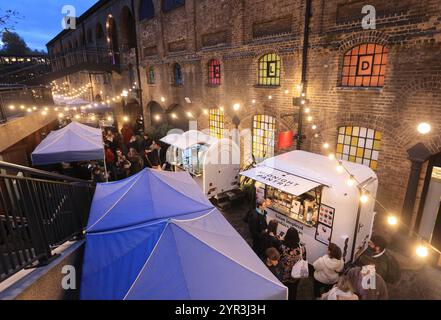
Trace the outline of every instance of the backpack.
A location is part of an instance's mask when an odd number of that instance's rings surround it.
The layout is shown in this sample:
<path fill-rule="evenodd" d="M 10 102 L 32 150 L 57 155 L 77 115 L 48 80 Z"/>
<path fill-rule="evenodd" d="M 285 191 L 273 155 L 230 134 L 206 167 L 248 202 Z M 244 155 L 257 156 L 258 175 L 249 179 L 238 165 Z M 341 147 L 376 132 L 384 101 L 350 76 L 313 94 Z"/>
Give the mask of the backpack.
<path fill-rule="evenodd" d="M 400 266 L 398 262 L 395 257 L 391 255 L 386 253 L 388 261 L 387 271 L 387 275 L 385 279 L 384 279 L 387 283 L 394 284 L 398 282 L 400 280 L 401 276 L 401 271 Z"/>

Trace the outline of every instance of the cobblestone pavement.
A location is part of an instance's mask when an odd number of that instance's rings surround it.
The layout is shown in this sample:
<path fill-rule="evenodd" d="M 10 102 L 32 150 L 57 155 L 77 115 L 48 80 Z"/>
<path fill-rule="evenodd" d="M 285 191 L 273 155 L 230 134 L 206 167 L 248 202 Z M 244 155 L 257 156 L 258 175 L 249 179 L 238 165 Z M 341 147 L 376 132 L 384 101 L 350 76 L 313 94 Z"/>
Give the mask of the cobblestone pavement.
<path fill-rule="evenodd" d="M 399 300 L 426 300 L 441 299 L 441 270 L 425 265 L 420 265 L 410 269 L 402 265 L 402 273 L 400 281 L 396 284 L 388 286 L 389 295 L 390 299 Z M 245 207 L 236 207 L 224 211 L 223 213 L 226 218 L 233 226 L 251 246 L 252 242 L 247 223 L 244 220 L 246 212 Z M 300 300 L 309 300 L 314 299 L 313 294 L 313 282 L 311 278 L 301 280 L 298 289 L 297 298 Z M 408 261 L 404 256 L 398 261 Z"/>

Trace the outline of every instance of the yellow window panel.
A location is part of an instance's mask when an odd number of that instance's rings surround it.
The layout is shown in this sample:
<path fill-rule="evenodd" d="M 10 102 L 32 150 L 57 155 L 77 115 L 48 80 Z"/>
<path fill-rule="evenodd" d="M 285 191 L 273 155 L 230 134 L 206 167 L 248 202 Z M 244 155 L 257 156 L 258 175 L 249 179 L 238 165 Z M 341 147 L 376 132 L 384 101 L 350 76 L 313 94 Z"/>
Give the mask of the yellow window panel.
<path fill-rule="evenodd" d="M 337 147 L 336 152 L 338 153 L 342 153 L 343 151 L 343 144 L 338 144 Z"/>
<path fill-rule="evenodd" d="M 349 159 L 349 161 L 354 162 L 355 162 L 356 157 L 354 156 L 350 156 Z"/>
<path fill-rule="evenodd" d="M 339 134 L 342 134 L 342 136 L 345 132 L 345 127 L 340 127 L 339 130 Z"/>
<path fill-rule="evenodd" d="M 376 170 L 378 165 L 378 162 L 374 160 L 372 160 L 370 164 L 370 167 L 374 170 Z"/>
<path fill-rule="evenodd" d="M 375 140 L 373 144 L 373 149 L 376 150 L 380 150 L 381 145 L 381 141 Z"/>
<path fill-rule="evenodd" d="M 352 127 L 346 127 L 346 135 L 351 135 L 352 133 Z"/>
<path fill-rule="evenodd" d="M 382 133 L 378 131 L 376 131 L 375 134 L 375 139 L 377 140 L 381 140 L 382 136 Z"/>
<path fill-rule="evenodd" d="M 351 145 L 353 146 L 357 146 L 358 144 L 358 137 L 352 137 Z"/>
<path fill-rule="evenodd" d="M 357 154 L 356 152 L 357 157 L 361 157 L 359 158 L 363 157 L 363 155 L 364 149 L 359 147 L 358 149 L 357 147 Z"/>

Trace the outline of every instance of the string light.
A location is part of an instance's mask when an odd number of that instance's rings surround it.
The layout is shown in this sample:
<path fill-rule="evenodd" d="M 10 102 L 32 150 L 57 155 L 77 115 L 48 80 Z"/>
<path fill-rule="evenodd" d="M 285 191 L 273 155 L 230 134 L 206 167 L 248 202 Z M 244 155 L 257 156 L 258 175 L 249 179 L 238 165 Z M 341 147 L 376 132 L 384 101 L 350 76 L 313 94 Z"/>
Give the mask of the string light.
<path fill-rule="evenodd" d="M 328 149 L 329 147 L 329 143 L 325 142 L 323 145 L 323 148 Z"/>
<path fill-rule="evenodd" d="M 238 111 L 240 108 L 240 104 L 239 103 L 235 103 L 233 106 L 233 110 L 236 111 Z"/>
<path fill-rule="evenodd" d="M 365 191 L 362 191 L 362 195 L 360 197 L 360 202 L 363 203 L 367 203 L 369 199 L 369 198 Z"/>
<path fill-rule="evenodd" d="M 312 116 L 308 116 L 307 119 L 308 122 L 310 122 L 314 119 L 313 118 Z"/>
<path fill-rule="evenodd" d="M 256 100 L 254 98 L 252 101 L 252 104 L 255 104 L 256 102 Z"/>
<path fill-rule="evenodd" d="M 315 125 L 312 125 L 311 129 L 312 127 L 312 130 L 316 130 L 317 129 L 317 125 L 313 124 Z"/>
<path fill-rule="evenodd" d="M 173 119 L 177 119 L 177 115 L 174 113 L 172 113 L 171 116 Z"/>
<path fill-rule="evenodd" d="M 272 95 L 269 95 L 268 98 L 270 101 L 272 99 Z"/>
<path fill-rule="evenodd" d="M 165 97 L 162 97 L 160 98 L 161 102 L 165 102 L 166 101 Z"/>
<path fill-rule="evenodd" d="M 154 116 L 155 120 L 158 121 L 161 119 L 161 116 L 157 114 L 157 115 Z"/>
<path fill-rule="evenodd" d="M 128 122 L 129 120 L 128 116 L 124 116 L 123 119 L 124 122 Z"/>
<path fill-rule="evenodd" d="M 204 109 L 203 112 L 205 115 L 209 115 L 207 114 L 209 113 L 207 109 Z"/>
<path fill-rule="evenodd" d="M 337 172 L 342 173 L 344 170 L 344 168 L 341 161 L 339 161 L 339 163 L 336 168 Z"/>
<path fill-rule="evenodd" d="M 306 113 L 310 113 L 310 108 L 308 107 L 304 109 L 305 114 Z"/>
<path fill-rule="evenodd" d="M 416 253 L 419 257 L 424 258 L 428 256 L 428 248 L 426 246 L 422 245 L 421 245 L 416 248 Z"/>
<path fill-rule="evenodd" d="M 14 105 L 10 105 L 9 108 L 10 110 L 14 110 L 15 108 L 15 106 Z"/>
<path fill-rule="evenodd" d="M 431 125 L 427 123 L 423 122 L 418 125 L 417 129 L 420 134 L 426 134 L 430 132 L 431 130 Z"/>
<path fill-rule="evenodd" d="M 351 187 L 354 186 L 355 182 L 354 176 L 351 175 L 347 181 L 347 185 Z"/>
<path fill-rule="evenodd" d="M 394 226 L 398 224 L 398 219 L 397 217 L 393 215 L 389 215 L 387 218 L 387 223 L 392 226 Z"/>
<path fill-rule="evenodd" d="M 334 160 L 335 158 L 335 154 L 334 153 L 330 153 L 328 156 L 328 157 L 330 160 Z"/>

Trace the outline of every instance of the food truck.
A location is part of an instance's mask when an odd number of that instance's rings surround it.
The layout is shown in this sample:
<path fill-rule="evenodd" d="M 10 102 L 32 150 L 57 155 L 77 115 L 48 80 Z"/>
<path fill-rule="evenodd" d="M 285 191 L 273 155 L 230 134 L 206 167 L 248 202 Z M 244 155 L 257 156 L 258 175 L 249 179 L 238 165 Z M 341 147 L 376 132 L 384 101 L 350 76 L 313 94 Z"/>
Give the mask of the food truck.
<path fill-rule="evenodd" d="M 345 263 L 351 262 L 357 259 L 366 249 L 371 236 L 375 213 L 374 208 L 378 182 L 375 172 L 367 166 L 361 164 L 342 161 L 343 166 L 348 170 L 340 172 L 336 169 L 338 164 L 337 160 L 320 155 L 303 151 L 291 151 L 266 160 L 251 169 L 240 174 L 255 181 L 257 203 L 267 200 L 270 204 L 266 209 L 266 218 L 268 222 L 274 219 L 279 222 L 278 233 L 282 238 L 289 227 L 295 227 L 299 232 L 301 241 L 306 247 L 308 263 L 312 263 L 318 258 L 327 253 L 327 247 L 330 242 L 337 244 L 342 250 Z M 368 201 L 364 203 L 359 199 L 363 193 L 368 195 Z M 352 185 L 347 184 L 351 174 L 356 183 Z"/>
<path fill-rule="evenodd" d="M 190 130 L 183 133 L 171 133 L 160 140 L 169 145 L 166 156 L 167 161 L 173 166 L 175 171 L 185 171 L 189 172 L 200 186 L 204 193 L 209 199 L 221 193 L 239 189 L 240 151 L 237 145 L 231 139 L 218 139 L 196 130 Z"/>

